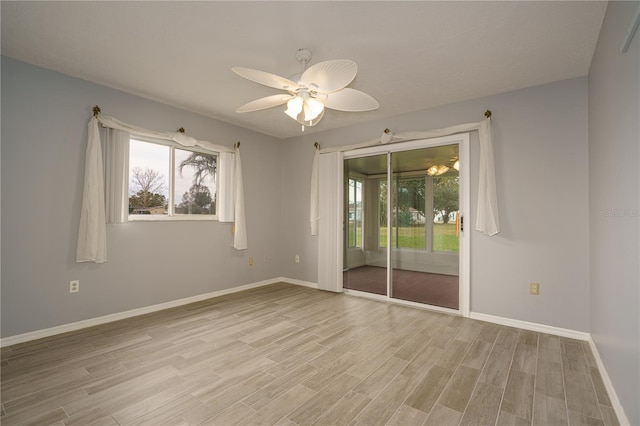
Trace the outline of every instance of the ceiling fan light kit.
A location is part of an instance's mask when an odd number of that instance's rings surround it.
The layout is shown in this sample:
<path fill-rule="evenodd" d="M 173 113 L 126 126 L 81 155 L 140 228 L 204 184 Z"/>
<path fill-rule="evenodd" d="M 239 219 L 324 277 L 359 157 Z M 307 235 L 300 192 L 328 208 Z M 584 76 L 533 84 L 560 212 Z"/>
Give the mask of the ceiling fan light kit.
<path fill-rule="evenodd" d="M 284 113 L 293 119 L 304 125 L 312 126 L 316 124 L 323 115 L 324 111 L 324 104 L 311 96 L 307 91 L 300 90 L 296 96 L 287 102 L 287 109 Z"/>
<path fill-rule="evenodd" d="M 313 55 L 308 49 L 298 49 L 296 53 L 296 59 L 302 66 L 302 73 L 298 76 L 291 77 L 297 81 L 262 71 L 240 67 L 233 67 L 232 71 L 251 81 L 288 92 L 288 94 L 274 95 L 261 98 L 247 103 L 237 108 L 236 112 L 241 113 L 257 111 L 287 104 L 285 114 L 300 123 L 303 131 L 305 126 L 316 126 L 324 115 L 325 108 L 350 112 L 358 112 L 375 110 L 380 106 L 375 99 L 366 93 L 347 87 L 353 80 L 357 73 L 357 66 L 355 62 L 346 59 L 323 61 L 306 69 L 306 65 Z"/>
<path fill-rule="evenodd" d="M 452 165 L 440 164 L 436 164 L 431 166 L 426 170 L 426 174 L 433 177 L 442 175 L 448 172 L 452 168 L 459 172 L 460 168 L 460 164 L 459 159 L 455 158 L 451 160 L 453 163 Z"/>

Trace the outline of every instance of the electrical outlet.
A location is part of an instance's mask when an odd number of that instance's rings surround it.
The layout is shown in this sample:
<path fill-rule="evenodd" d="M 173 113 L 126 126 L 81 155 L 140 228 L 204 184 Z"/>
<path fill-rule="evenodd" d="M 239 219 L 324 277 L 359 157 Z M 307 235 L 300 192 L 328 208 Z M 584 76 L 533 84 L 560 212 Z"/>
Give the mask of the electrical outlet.
<path fill-rule="evenodd" d="M 295 263 L 300 263 L 300 257 L 301 256 L 297 255 L 295 257 Z"/>
<path fill-rule="evenodd" d="M 529 283 L 529 291 L 531 295 L 539 295 L 539 283 L 538 283 L 533 282 Z"/>
<path fill-rule="evenodd" d="M 69 292 L 72 293 L 79 292 L 79 280 L 72 280 L 74 281 L 70 281 Z"/>
<path fill-rule="evenodd" d="M 253 257 L 250 257 L 248 260 L 248 265 L 251 266 L 253 265 Z"/>

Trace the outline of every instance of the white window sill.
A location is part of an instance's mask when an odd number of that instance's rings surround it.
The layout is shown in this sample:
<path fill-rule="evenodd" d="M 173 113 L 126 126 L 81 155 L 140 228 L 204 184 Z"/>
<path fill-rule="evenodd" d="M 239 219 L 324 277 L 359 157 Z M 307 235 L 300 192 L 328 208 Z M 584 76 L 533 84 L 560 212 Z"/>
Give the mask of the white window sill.
<path fill-rule="evenodd" d="M 164 215 L 128 215 L 128 222 L 162 222 L 185 221 L 217 221 L 219 216 L 215 215 L 176 215 L 172 216 Z"/>

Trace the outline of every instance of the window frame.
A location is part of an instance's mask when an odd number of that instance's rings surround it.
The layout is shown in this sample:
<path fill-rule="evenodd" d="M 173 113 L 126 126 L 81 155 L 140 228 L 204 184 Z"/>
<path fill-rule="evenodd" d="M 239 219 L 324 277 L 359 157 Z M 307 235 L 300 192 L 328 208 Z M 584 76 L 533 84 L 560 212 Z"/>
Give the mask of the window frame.
<path fill-rule="evenodd" d="M 425 239 L 425 247 L 407 247 L 399 245 L 400 241 L 399 235 L 395 237 L 395 246 L 391 246 L 396 250 L 410 250 L 431 252 L 428 245 L 430 236 L 428 215 L 426 208 L 428 204 L 427 182 L 426 175 L 420 171 L 415 171 L 413 172 L 407 172 L 395 173 L 392 175 L 393 187 L 393 207 L 395 210 L 395 214 L 392 218 L 392 226 L 396 229 L 400 227 L 397 226 L 399 210 L 398 211 L 400 181 L 417 180 L 422 180 L 425 187 L 425 222 L 423 225 L 423 232 Z M 394 218 L 396 223 L 393 223 Z"/>
<path fill-rule="evenodd" d="M 185 151 L 194 152 L 216 156 L 216 170 L 214 179 L 217 185 L 219 181 L 218 177 L 219 169 L 220 153 L 216 151 L 211 151 L 197 146 L 191 147 L 187 147 L 171 141 L 142 136 L 131 133 L 129 137 L 130 145 L 133 140 L 140 142 L 164 146 L 169 147 L 169 182 L 167 215 L 162 215 L 128 214 L 128 221 L 131 222 L 196 221 L 218 221 L 217 186 L 214 196 L 216 200 L 216 212 L 214 215 L 202 214 L 175 214 L 175 150 L 177 149 Z M 127 171 L 127 190 L 125 194 L 127 207 L 129 205 L 130 167 Z M 131 148 L 129 148 L 128 157 L 130 163 L 130 158 Z"/>
<path fill-rule="evenodd" d="M 429 251 L 433 253 L 446 256 L 453 255 L 459 255 L 460 251 L 461 238 L 458 234 L 458 251 L 446 250 L 436 250 L 434 247 L 436 234 L 434 229 L 435 221 L 434 222 L 435 217 L 433 205 L 433 202 L 435 195 L 436 184 L 435 179 L 441 176 L 431 176 L 431 203 L 432 201 L 431 209 L 432 215 L 429 236 L 431 240 L 430 245 Z M 458 171 L 456 175 L 458 178 L 458 195 L 459 203 L 458 208 L 455 212 L 458 217 L 460 216 L 460 207 L 462 196 L 460 185 L 460 172 Z"/>
<path fill-rule="evenodd" d="M 425 177 L 425 224 L 424 228 L 425 238 L 425 247 L 417 248 L 398 246 L 399 239 L 393 238 L 396 244 L 392 245 L 392 249 L 402 251 L 417 251 L 446 256 L 451 255 L 458 255 L 459 251 L 447 251 L 434 249 L 434 235 L 435 237 L 433 208 L 434 200 L 434 178 L 421 171 L 416 171 L 412 172 L 404 172 L 395 174 L 393 178 L 394 186 L 393 191 L 386 190 L 390 193 L 393 193 L 393 200 L 397 204 L 397 182 L 402 179 L 412 179 Z M 383 233 L 379 232 L 379 248 L 386 248 L 386 245 L 382 245 L 382 239 Z M 378 175 L 381 182 L 386 182 L 387 175 Z M 387 226 L 393 221 L 387 220 Z M 456 212 L 460 215 L 460 209 Z M 398 206 L 394 205 L 392 209 Z"/>
<path fill-rule="evenodd" d="M 347 244 L 348 249 L 355 249 L 362 250 L 364 247 L 364 218 L 365 214 L 364 209 L 364 186 L 365 178 L 355 173 L 349 175 L 348 180 L 349 181 L 348 188 L 349 195 L 348 193 L 347 199 L 349 202 L 351 194 L 351 188 L 350 181 L 354 181 L 354 218 L 353 222 L 354 242 L 352 247 L 349 240 Z M 358 207 L 357 195 L 358 191 L 357 187 L 359 183 L 360 189 L 360 206 Z M 358 245 L 358 223 L 360 226 L 360 245 Z M 350 224 L 348 219 L 347 224 L 348 232 L 351 232 Z M 360 214 L 360 220 L 358 220 L 358 211 Z"/>

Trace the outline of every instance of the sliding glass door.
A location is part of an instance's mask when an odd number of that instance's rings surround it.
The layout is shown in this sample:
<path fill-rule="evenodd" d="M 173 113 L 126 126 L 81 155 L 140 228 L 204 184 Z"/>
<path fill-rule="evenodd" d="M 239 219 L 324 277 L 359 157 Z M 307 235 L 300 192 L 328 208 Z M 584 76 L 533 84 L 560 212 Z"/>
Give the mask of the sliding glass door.
<path fill-rule="evenodd" d="M 459 266 L 457 218 L 459 214 L 459 197 L 458 170 L 454 167 L 459 158 L 458 144 L 391 153 L 391 213 L 392 221 L 390 255 L 392 272 L 390 283 L 392 298 L 459 310 Z"/>
<path fill-rule="evenodd" d="M 433 146 L 427 141 L 422 145 L 411 143 L 412 150 L 400 145 L 393 151 L 357 156 L 357 151 L 344 158 L 344 245 L 343 288 L 349 291 L 365 292 L 376 296 L 460 311 L 460 229 L 461 225 L 460 166 L 461 153 L 459 142 Z"/>
<path fill-rule="evenodd" d="M 382 154 L 345 160 L 344 183 L 344 222 L 345 226 L 344 239 L 344 261 L 343 288 L 384 296 L 388 295 L 388 266 L 385 246 L 380 244 L 386 242 L 386 208 L 381 197 L 381 189 L 386 188 L 388 154 Z"/>

